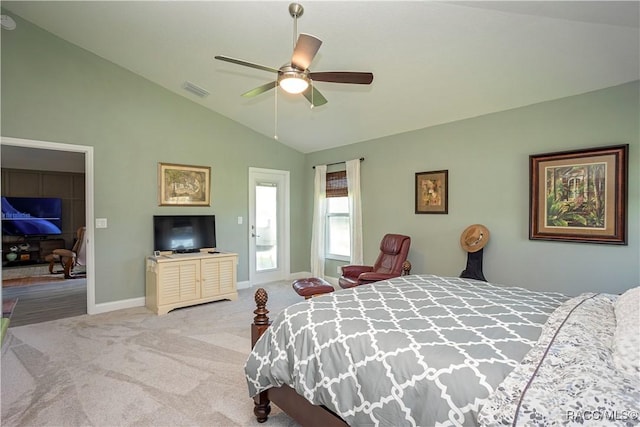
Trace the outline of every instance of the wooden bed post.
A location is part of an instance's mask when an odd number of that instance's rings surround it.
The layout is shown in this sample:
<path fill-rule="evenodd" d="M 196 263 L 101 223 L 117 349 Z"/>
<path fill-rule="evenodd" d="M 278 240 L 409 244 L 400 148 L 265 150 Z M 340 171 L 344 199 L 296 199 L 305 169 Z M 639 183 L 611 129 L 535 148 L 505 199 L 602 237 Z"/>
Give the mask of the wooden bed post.
<path fill-rule="evenodd" d="M 286 385 L 278 387 L 273 387 L 254 396 L 254 414 L 258 422 L 262 423 L 266 421 L 271 410 L 271 401 L 300 424 L 309 427 L 350 427 L 344 421 L 335 414 L 322 406 L 317 406 L 312 404 L 292 388 Z M 260 287 L 255 293 L 255 301 L 257 307 L 254 311 L 255 316 L 251 328 L 251 335 L 252 349 L 271 323 L 267 316 L 269 312 L 266 308 L 268 297 L 266 290 Z"/>
<path fill-rule="evenodd" d="M 265 289 L 259 288 L 255 293 L 256 310 L 254 310 L 255 317 L 251 327 L 251 346 L 253 348 L 258 340 L 270 325 L 270 321 L 268 317 L 269 310 L 266 309 L 266 304 L 268 300 L 268 295 Z M 270 402 L 268 396 L 268 391 L 263 391 L 254 397 L 254 414 L 256 417 L 257 421 L 261 423 L 266 421 L 271 410 Z"/>

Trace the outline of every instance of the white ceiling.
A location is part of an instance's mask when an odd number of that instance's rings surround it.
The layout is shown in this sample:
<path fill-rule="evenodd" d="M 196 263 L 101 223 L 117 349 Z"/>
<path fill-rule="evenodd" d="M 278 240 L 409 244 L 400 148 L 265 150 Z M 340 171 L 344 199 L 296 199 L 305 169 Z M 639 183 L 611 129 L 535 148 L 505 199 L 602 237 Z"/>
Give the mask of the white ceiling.
<path fill-rule="evenodd" d="M 329 101 L 326 105 L 312 109 L 303 97 L 278 93 L 277 135 L 280 142 L 306 153 L 577 94 L 640 79 L 640 2 L 602 1 L 477 1 L 455 2 L 425 1 L 300 1 L 306 10 L 298 22 L 298 31 L 315 35 L 324 41 L 311 67 L 311 71 L 372 71 L 375 77 L 371 86 L 352 85 L 318 82 L 316 86 Z M 273 74 L 212 59 L 216 55 L 225 55 L 276 68 L 289 60 L 293 43 L 293 21 L 288 12 L 289 1 L 136 1 L 2 1 L 2 7 L 67 40 L 140 75 L 176 93 L 272 138 L 275 133 L 275 90 L 250 99 L 240 97 L 243 92 L 273 80 Z M 212 93 L 202 100 L 181 88 L 187 79 Z"/>

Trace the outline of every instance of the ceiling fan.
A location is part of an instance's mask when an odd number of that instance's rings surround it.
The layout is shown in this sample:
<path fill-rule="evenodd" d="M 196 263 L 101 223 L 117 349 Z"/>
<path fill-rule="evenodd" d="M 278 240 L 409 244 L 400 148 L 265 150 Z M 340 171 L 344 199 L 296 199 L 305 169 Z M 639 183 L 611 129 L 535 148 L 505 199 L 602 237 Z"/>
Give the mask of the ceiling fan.
<path fill-rule="evenodd" d="M 319 106 L 327 103 L 326 99 L 313 85 L 313 81 L 354 84 L 370 84 L 373 80 L 373 74 L 369 72 L 354 72 L 344 71 L 322 72 L 311 72 L 309 67 L 321 45 L 322 41 L 314 36 L 302 33 L 297 37 L 297 20 L 305 11 L 299 3 L 290 3 L 289 12 L 294 20 L 293 38 L 294 44 L 293 53 L 290 62 L 278 68 L 269 67 L 225 56 L 215 56 L 215 59 L 278 74 L 276 80 L 250 90 L 242 94 L 243 97 L 254 97 L 278 86 L 287 92 L 295 94 L 302 93 L 312 106 Z"/>

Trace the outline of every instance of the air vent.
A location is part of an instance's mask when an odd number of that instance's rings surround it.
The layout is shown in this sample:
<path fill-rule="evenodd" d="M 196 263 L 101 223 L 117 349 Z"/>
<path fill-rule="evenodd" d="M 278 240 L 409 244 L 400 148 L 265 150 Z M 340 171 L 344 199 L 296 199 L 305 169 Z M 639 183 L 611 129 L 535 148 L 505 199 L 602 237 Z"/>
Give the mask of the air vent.
<path fill-rule="evenodd" d="M 185 81 L 184 85 L 183 83 L 183 88 L 199 97 L 203 98 L 209 95 L 210 93 L 206 90 L 205 89 L 198 86 L 191 82 L 187 81 Z"/>

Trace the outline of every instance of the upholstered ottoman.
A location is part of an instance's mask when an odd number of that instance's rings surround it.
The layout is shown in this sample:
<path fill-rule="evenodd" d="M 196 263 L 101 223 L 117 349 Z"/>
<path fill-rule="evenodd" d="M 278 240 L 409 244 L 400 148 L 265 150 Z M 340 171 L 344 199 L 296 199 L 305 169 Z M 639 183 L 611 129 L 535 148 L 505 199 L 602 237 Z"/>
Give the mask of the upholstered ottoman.
<path fill-rule="evenodd" d="M 331 285 L 323 279 L 319 278 L 311 277 L 296 280 L 292 284 L 293 289 L 301 296 L 302 296 L 306 299 L 323 294 L 333 292 L 334 290 L 333 286 Z"/>

